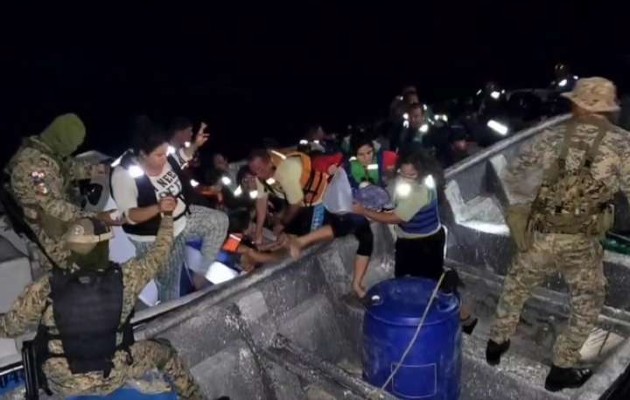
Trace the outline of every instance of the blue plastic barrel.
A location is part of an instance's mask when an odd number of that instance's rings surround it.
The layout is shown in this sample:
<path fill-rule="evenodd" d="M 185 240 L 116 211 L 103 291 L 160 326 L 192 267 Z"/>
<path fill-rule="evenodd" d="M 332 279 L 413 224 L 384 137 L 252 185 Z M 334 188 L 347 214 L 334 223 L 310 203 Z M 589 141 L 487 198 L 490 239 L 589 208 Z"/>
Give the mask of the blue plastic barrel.
<path fill-rule="evenodd" d="M 461 375 L 461 332 L 459 318 L 460 300 L 455 296 L 439 293 L 431 306 L 417 340 L 396 374 L 385 389 L 401 399 L 459 400 Z M 363 324 L 363 377 L 368 383 L 381 388 L 399 362 L 415 333 L 437 282 L 418 278 L 404 278 L 384 281 L 370 289 L 367 295 L 371 302 L 366 311 Z"/>

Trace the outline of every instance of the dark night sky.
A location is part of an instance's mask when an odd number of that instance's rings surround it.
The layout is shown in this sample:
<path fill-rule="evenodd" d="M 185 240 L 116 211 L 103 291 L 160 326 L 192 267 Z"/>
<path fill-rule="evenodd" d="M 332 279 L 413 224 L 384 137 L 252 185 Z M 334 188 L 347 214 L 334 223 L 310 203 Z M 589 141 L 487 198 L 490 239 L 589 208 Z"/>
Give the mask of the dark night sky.
<path fill-rule="evenodd" d="M 179 5 L 156 9 L 155 5 L 116 6 L 107 3 L 83 9 L 55 9 L 3 10 L 0 24 L 2 57 L 0 127 L 4 142 L 1 155 L 5 158 L 17 145 L 20 136 L 37 133 L 57 114 L 74 110 L 85 120 L 88 130 L 88 145 L 110 153 L 125 148 L 127 122 L 132 115 L 147 112 L 160 116 L 181 115 L 208 122 L 214 137 L 207 147 L 241 157 L 262 135 L 283 138 L 297 134 L 303 122 L 319 120 L 332 129 L 361 118 L 373 119 L 386 111 L 387 105 L 403 84 L 416 83 L 425 102 L 468 94 L 490 78 L 510 87 L 541 86 L 550 82 L 553 64 L 560 60 L 568 61 L 579 75 L 607 75 L 621 84 L 629 64 L 630 48 L 623 33 L 624 13 L 618 6 L 596 9 L 600 1 L 583 8 L 563 2 L 499 1 L 458 2 L 445 0 L 437 1 L 355 3 L 344 5 L 323 5 L 318 2 L 294 2 L 291 6 L 236 3 L 189 8 Z"/>

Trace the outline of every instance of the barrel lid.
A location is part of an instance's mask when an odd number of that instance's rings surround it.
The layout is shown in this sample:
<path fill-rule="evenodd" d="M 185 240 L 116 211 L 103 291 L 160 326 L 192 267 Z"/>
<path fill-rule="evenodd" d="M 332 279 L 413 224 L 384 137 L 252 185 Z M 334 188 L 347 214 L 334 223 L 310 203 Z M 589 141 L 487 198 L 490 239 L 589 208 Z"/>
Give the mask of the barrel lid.
<path fill-rule="evenodd" d="M 367 313 L 374 318 L 389 324 L 407 326 L 418 326 L 434 289 L 437 284 L 436 281 L 421 278 L 405 277 L 407 278 L 392 279 L 381 282 L 369 290 L 367 294 L 368 304 Z M 440 291 L 434 300 L 425 320 L 424 324 L 427 325 L 439 323 L 459 312 L 460 300 L 453 294 L 445 294 Z"/>

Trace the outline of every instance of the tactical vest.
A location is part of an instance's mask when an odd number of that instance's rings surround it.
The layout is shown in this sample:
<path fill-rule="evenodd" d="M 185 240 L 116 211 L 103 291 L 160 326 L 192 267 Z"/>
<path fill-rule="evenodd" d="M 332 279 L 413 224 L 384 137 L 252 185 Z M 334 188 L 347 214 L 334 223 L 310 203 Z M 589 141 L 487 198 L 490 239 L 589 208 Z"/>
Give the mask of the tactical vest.
<path fill-rule="evenodd" d="M 364 182 L 379 186 L 383 186 L 384 165 L 383 156 L 383 151 L 378 151 L 374 160 L 367 167 L 362 165 L 358 160 L 354 159 L 349 161 L 346 165 L 346 170 L 350 183 L 353 188 L 357 188 Z"/>
<path fill-rule="evenodd" d="M 174 217 L 175 221 L 190 213 L 189 206 L 191 203 L 191 199 L 195 198 L 195 192 L 175 158 L 171 154 L 167 158 L 168 162 L 180 181 L 182 186 L 182 190 L 178 197 L 186 204 L 186 208 L 184 212 Z M 141 176 L 134 177 L 138 193 L 137 204 L 138 208 L 146 207 L 158 204 L 158 200 L 156 196 L 156 190 L 148 175 L 144 172 Z M 135 225 L 129 224 L 123 224 L 122 227 L 126 233 L 141 236 L 155 236 L 158 232 L 161 220 L 161 216 L 159 213 L 149 220 Z M 132 164 L 131 160 L 131 155 L 127 154 L 121 162 L 121 166 L 127 170 Z"/>
<path fill-rule="evenodd" d="M 134 342 L 133 330 L 130 322 L 133 313 L 121 324 L 121 318 L 123 303 L 123 274 L 119 265 L 113 263 L 104 271 L 79 272 L 72 274 L 55 268 L 50 278 L 50 292 L 49 301 L 53 308 L 55 327 L 51 328 L 40 323 L 36 339 L 38 350 L 38 361 L 42 364 L 49 358 L 65 357 L 73 374 L 82 374 L 92 372 L 102 372 L 104 377 L 108 377 L 113 366 L 113 359 L 116 352 L 122 350 L 128 352 L 131 364 L 130 347 Z M 60 340 L 63 347 L 63 353 L 51 353 L 47 344 L 53 340 Z M 121 344 L 117 344 L 117 334 L 122 336 Z"/>
<path fill-rule="evenodd" d="M 322 200 L 328 184 L 330 177 L 326 172 L 315 170 L 312 165 L 310 157 L 303 153 L 297 152 L 292 152 L 285 155 L 277 154 L 271 151 L 271 161 L 275 167 L 279 166 L 281 162 L 290 157 L 299 157 L 302 167 L 302 171 L 300 181 L 304 197 L 303 202 L 304 206 L 309 207 Z M 268 193 L 275 193 L 269 182 L 259 179 Z"/>
<path fill-rule="evenodd" d="M 592 118 L 585 119 L 574 119 L 569 121 L 559 156 L 555 162 L 543 175 L 543 180 L 536 197 L 532 204 L 531 222 L 534 230 L 544 233 L 583 234 L 596 236 L 602 234 L 602 218 L 608 209 L 613 199 L 613 194 L 604 181 L 597 180 L 593 177 L 591 169 L 599 147 L 610 127 L 606 121 Z M 597 135 L 591 145 L 584 141 L 578 139 L 576 133 L 579 124 L 595 125 L 598 130 Z M 576 169 L 570 171 L 567 167 L 566 162 L 570 149 L 584 151 L 584 156 Z"/>
<path fill-rule="evenodd" d="M 420 210 L 407 222 L 399 224 L 400 229 L 407 233 L 419 235 L 429 235 L 436 232 L 441 226 L 437 196 L 434 196 L 432 202 Z"/>

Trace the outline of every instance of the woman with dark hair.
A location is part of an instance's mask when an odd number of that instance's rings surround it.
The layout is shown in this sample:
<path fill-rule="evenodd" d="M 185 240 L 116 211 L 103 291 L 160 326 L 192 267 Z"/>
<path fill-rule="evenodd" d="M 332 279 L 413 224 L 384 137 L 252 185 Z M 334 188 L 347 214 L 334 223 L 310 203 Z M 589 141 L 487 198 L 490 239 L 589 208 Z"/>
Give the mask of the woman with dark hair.
<path fill-rule="evenodd" d="M 173 214 L 176 239 L 168 264 L 157 280 L 160 301 L 167 301 L 179 297 L 180 278 L 185 256 L 185 242 L 193 238 L 203 238 L 204 266 L 209 266 L 215 259 L 227 234 L 228 218 L 224 213 L 193 204 L 194 193 L 190 182 L 182 172 L 182 168 L 192 159 L 195 153 L 208 139 L 208 134 L 198 133 L 189 147 L 181 148 L 174 153 L 168 154 L 168 139 L 162 130 L 145 118 L 136 124 L 133 134 L 133 149 L 124 155 L 119 166 L 114 169 L 111 180 L 112 194 L 127 221 L 123 228 L 136 248 L 137 254 L 143 254 L 149 250 L 154 239 L 161 219 L 158 203 L 161 198 L 172 197 L 177 200 L 177 206 Z M 194 271 L 203 276 L 206 271 Z"/>
<path fill-rule="evenodd" d="M 395 152 L 378 149 L 371 135 L 360 133 L 356 133 L 352 135 L 350 140 L 351 156 L 346 163 L 346 171 L 352 187 L 355 188 L 364 187 L 370 184 L 385 187 L 387 179 L 394 174 L 397 158 L 397 156 Z"/>
<path fill-rule="evenodd" d="M 443 190 L 444 180 L 442 170 L 435 159 L 424 151 L 420 150 L 401 155 L 398 175 L 394 190 L 393 201 L 396 208 L 391 212 L 379 212 L 370 210 L 355 202 L 354 212 L 377 222 L 395 225 L 396 238 L 395 251 L 395 277 L 414 276 L 438 281 L 445 272 L 444 261 L 446 250 L 446 231 L 440 220 L 438 193 Z M 462 310 L 462 321 L 464 331 L 470 333 L 477 322 L 468 311 Z"/>

